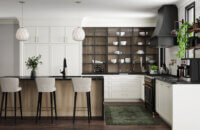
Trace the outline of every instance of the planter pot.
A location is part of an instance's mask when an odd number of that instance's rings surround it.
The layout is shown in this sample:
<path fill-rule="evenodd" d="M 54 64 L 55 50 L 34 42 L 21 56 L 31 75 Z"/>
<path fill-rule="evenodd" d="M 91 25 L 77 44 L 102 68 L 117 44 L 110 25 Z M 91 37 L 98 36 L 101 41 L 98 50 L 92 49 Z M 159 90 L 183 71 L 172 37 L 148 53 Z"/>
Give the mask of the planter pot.
<path fill-rule="evenodd" d="M 150 70 L 150 74 L 158 74 L 157 71 L 158 70 Z"/>
<path fill-rule="evenodd" d="M 36 72 L 37 71 L 33 70 L 31 72 L 31 78 L 35 78 L 36 76 Z"/>

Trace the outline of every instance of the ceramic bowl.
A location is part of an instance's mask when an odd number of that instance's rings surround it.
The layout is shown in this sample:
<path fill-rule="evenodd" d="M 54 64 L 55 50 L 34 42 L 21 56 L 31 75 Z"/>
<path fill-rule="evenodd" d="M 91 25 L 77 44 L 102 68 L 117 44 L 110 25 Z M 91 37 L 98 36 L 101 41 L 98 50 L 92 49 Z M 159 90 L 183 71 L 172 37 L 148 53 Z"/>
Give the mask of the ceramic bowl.
<path fill-rule="evenodd" d="M 117 64 L 117 59 L 111 59 L 111 63 L 115 64 L 116 62 Z"/>
<path fill-rule="evenodd" d="M 125 46 L 127 43 L 127 41 L 121 41 L 120 44 L 121 45 Z"/>
<path fill-rule="evenodd" d="M 114 54 L 118 54 L 118 55 L 123 53 L 120 51 L 115 51 Z"/>
<path fill-rule="evenodd" d="M 131 58 L 125 58 L 125 63 L 130 63 L 131 62 Z"/>
<path fill-rule="evenodd" d="M 144 54 L 144 51 L 143 50 L 139 50 L 138 49 L 137 54 Z"/>
<path fill-rule="evenodd" d="M 118 42 L 113 42 L 113 45 L 117 46 L 118 44 Z"/>
<path fill-rule="evenodd" d="M 121 32 L 120 36 L 124 36 L 125 34 L 125 32 Z"/>
<path fill-rule="evenodd" d="M 143 42 L 139 42 L 136 44 L 140 45 L 143 45 Z"/>
<path fill-rule="evenodd" d="M 140 37 L 141 36 L 145 36 L 145 32 L 139 32 Z M 146 32 L 146 35 L 148 35 L 148 32 Z"/>
<path fill-rule="evenodd" d="M 123 64 L 124 63 L 124 59 L 119 59 L 119 63 Z"/>
<path fill-rule="evenodd" d="M 154 64 L 155 62 L 155 60 L 150 60 L 148 61 L 150 64 Z"/>
<path fill-rule="evenodd" d="M 116 35 L 119 36 L 124 36 L 125 34 L 125 32 L 116 32 Z"/>

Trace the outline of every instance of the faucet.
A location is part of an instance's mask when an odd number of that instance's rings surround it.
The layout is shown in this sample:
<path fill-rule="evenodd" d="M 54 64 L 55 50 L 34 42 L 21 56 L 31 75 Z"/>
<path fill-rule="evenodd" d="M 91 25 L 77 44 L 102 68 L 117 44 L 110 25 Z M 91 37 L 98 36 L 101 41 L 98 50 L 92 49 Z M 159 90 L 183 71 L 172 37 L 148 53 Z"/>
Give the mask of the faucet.
<path fill-rule="evenodd" d="M 63 63 L 63 71 L 59 72 L 62 73 L 63 77 L 64 79 L 66 75 L 65 67 L 66 69 L 67 67 L 67 65 L 66 58 L 64 58 Z"/>

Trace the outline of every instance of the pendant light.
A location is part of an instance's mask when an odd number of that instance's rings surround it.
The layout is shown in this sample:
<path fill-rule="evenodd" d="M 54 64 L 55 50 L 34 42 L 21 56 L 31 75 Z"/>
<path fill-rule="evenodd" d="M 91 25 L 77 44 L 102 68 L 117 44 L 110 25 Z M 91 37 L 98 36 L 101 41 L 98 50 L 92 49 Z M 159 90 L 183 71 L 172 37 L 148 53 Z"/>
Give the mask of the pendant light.
<path fill-rule="evenodd" d="M 82 27 L 78 27 L 73 30 L 73 34 L 72 35 L 74 40 L 77 41 L 83 41 L 85 38 L 85 32 Z"/>
<path fill-rule="evenodd" d="M 23 4 L 26 2 L 22 1 L 19 1 L 19 2 L 22 6 L 22 10 L 21 14 L 22 12 L 21 24 L 20 28 L 17 30 L 16 35 L 16 39 L 20 41 L 27 41 L 29 38 L 29 33 L 27 29 L 25 27 L 24 29 L 23 22 Z"/>

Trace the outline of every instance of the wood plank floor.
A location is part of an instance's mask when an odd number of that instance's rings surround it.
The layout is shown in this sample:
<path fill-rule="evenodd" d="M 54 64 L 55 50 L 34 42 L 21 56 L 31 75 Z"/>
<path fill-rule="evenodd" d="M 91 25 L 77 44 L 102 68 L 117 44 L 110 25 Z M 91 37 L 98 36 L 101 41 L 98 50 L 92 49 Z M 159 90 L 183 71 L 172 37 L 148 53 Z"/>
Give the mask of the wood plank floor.
<path fill-rule="evenodd" d="M 29 118 L 25 118 L 22 120 L 19 119 L 15 124 L 13 119 L 6 119 L 8 120 L 2 119 L 0 122 L 0 130 L 171 130 L 171 128 L 163 121 L 157 116 L 156 117 L 156 121 L 157 119 L 160 123 L 160 125 L 106 125 L 106 123 L 102 120 L 92 120 L 90 124 L 89 124 L 87 120 L 76 120 L 75 124 L 72 123 L 72 120 L 68 119 L 62 119 L 60 118 L 52 123 L 51 123 L 50 119 L 44 118 L 40 120 L 40 121 L 36 123 L 34 119 Z M 122 103 L 124 104 L 118 103 L 105 103 L 105 105 L 137 105 L 139 104 L 131 103 Z"/>

